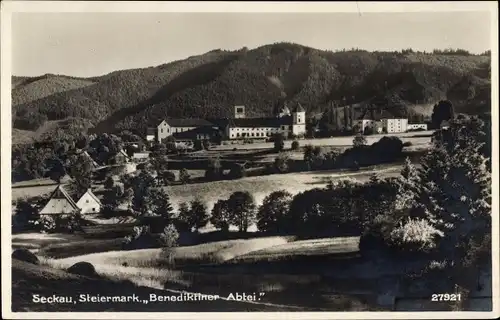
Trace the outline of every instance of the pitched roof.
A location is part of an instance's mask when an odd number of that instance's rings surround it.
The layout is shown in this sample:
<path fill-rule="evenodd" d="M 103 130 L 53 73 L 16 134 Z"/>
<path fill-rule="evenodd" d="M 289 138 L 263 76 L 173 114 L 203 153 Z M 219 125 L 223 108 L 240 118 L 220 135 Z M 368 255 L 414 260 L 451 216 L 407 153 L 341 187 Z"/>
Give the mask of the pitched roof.
<path fill-rule="evenodd" d="M 98 204 L 101 204 L 101 202 L 99 198 L 93 193 L 91 189 L 87 189 L 87 191 L 80 196 L 78 200 L 80 200 L 85 194 L 89 194 Z"/>
<path fill-rule="evenodd" d="M 156 135 L 156 128 L 148 127 L 147 130 L 147 135 Z"/>
<path fill-rule="evenodd" d="M 186 119 L 166 119 L 166 121 L 170 127 L 194 127 L 209 126 L 213 126 L 213 123 L 210 122 L 204 119 L 196 118 L 190 118 Z"/>
<path fill-rule="evenodd" d="M 297 103 L 294 109 L 293 108 L 293 112 L 305 112 L 305 110 L 300 103 Z"/>
<path fill-rule="evenodd" d="M 50 212 L 47 212 L 46 207 L 50 202 L 53 199 L 63 199 L 67 201 L 73 210 L 77 210 L 79 209 L 75 202 L 69 194 L 62 185 L 58 185 L 54 191 L 52 193 L 49 198 L 49 200 L 46 205 L 41 211 L 41 213 L 65 213 L 64 206 L 65 202 L 56 202 L 50 210 Z"/>
<path fill-rule="evenodd" d="M 229 119 L 229 125 L 233 127 L 253 127 L 251 128 L 260 127 L 279 127 L 282 125 L 292 125 L 292 118 L 289 116 L 285 116 L 280 118 L 269 117 L 263 118 L 245 118 Z"/>

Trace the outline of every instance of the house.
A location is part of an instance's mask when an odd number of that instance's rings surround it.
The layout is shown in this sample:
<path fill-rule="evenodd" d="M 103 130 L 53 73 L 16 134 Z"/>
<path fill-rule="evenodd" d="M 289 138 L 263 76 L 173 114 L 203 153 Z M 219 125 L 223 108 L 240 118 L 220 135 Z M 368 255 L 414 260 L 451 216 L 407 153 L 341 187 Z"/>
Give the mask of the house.
<path fill-rule="evenodd" d="M 120 149 L 120 150 L 113 158 L 113 163 L 116 164 L 122 164 L 127 163 L 131 160 L 130 159 L 127 153 L 122 149 Z"/>
<path fill-rule="evenodd" d="M 57 215 L 68 214 L 77 211 L 83 214 L 90 213 L 99 213 L 102 206 L 100 201 L 90 189 L 88 189 L 82 193 L 77 193 L 69 191 L 61 185 L 58 185 L 52 194 L 51 194 L 47 203 L 40 212 L 40 215 Z"/>
<path fill-rule="evenodd" d="M 265 139 L 271 137 L 272 135 L 280 133 L 287 137 L 292 135 L 297 136 L 303 136 L 306 132 L 306 117 L 304 108 L 298 102 L 290 114 L 288 107 L 284 104 L 281 108 L 274 109 L 277 111 L 274 117 L 257 117 L 249 118 L 245 117 L 244 111 L 239 110 L 240 106 L 236 106 L 234 119 L 229 119 L 224 131 L 226 138 L 230 140 L 245 139 Z"/>
<path fill-rule="evenodd" d="M 76 203 L 77 207 L 80 209 L 82 214 L 93 213 L 99 213 L 101 209 L 102 205 L 101 201 L 97 198 L 90 188 L 78 197 L 77 195 L 78 199 Z"/>
<path fill-rule="evenodd" d="M 93 170 L 94 170 L 100 167 L 98 163 L 93 159 L 87 151 L 81 151 L 83 152 L 79 153 L 89 160 L 90 163 Z"/>
<path fill-rule="evenodd" d="M 39 214 L 42 215 L 55 215 L 68 214 L 76 211 L 80 211 L 80 210 L 76 203 L 62 185 L 58 185 L 58 186 L 50 196 L 48 202 L 42 209 Z"/>
<path fill-rule="evenodd" d="M 132 160 L 135 162 L 145 162 L 149 158 L 150 152 L 134 152 L 133 157 L 132 155 Z"/>

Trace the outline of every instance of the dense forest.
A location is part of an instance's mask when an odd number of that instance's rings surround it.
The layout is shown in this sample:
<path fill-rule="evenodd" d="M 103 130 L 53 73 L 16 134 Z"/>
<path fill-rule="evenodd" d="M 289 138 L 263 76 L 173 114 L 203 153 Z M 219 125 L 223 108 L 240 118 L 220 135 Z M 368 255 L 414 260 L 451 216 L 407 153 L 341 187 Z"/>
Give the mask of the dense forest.
<path fill-rule="evenodd" d="M 356 49 L 333 52 L 319 50 L 291 43 L 275 43 L 250 50 L 246 47 L 236 51 L 214 50 L 200 55 L 154 67 L 117 71 L 100 77 L 80 78 L 50 74 L 37 77 L 12 77 L 12 118 L 15 135 L 23 135 L 39 139 L 63 132 L 71 133 L 91 129 L 97 132 L 108 132 L 130 129 L 140 134 L 151 120 L 160 117 L 230 117 L 234 104 L 245 104 L 248 116 L 270 115 L 277 101 L 285 99 L 291 102 L 300 102 L 309 113 L 317 113 L 332 105 L 353 104 L 359 114 L 368 106 L 379 109 L 389 109 L 398 115 L 424 114 L 430 115 L 433 103 L 444 98 L 451 100 L 457 112 L 472 114 L 487 112 L 490 108 L 490 57 L 488 52 L 478 55 L 473 55 L 464 50 L 436 50 L 432 52 L 415 52 L 410 49 L 394 52 L 372 52 Z"/>

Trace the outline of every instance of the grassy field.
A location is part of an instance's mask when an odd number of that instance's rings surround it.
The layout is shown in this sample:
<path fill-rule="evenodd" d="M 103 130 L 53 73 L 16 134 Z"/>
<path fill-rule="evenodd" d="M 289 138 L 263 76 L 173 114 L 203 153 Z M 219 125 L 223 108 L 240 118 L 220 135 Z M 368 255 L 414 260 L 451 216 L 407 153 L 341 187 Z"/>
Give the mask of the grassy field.
<path fill-rule="evenodd" d="M 186 201 L 190 201 L 196 198 L 204 201 L 210 209 L 218 199 L 227 198 L 235 191 L 248 191 L 254 196 L 257 203 L 260 204 L 265 196 L 276 190 L 284 189 L 293 194 L 317 187 L 324 187 L 332 179 L 339 179 L 350 178 L 362 181 L 367 181 L 373 173 L 377 173 L 381 177 L 397 176 L 400 172 L 400 165 L 388 165 L 355 172 L 350 172 L 340 173 L 337 171 L 321 171 L 305 172 L 252 177 L 235 180 L 217 181 L 209 183 L 199 183 L 184 185 L 167 186 L 165 188 L 173 202 L 174 208 L 179 202 Z"/>

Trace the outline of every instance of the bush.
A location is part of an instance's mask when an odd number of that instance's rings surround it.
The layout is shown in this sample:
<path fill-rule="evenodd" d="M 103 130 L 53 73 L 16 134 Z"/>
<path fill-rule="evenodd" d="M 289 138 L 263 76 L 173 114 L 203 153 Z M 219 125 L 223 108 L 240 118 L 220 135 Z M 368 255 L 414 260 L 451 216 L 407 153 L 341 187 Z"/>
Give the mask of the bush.
<path fill-rule="evenodd" d="M 12 259 L 14 259 L 18 260 L 37 265 L 39 264 L 39 260 L 38 257 L 27 249 L 21 248 L 23 249 L 16 249 L 12 254 Z"/>
<path fill-rule="evenodd" d="M 184 184 L 189 182 L 190 178 L 191 178 L 189 173 L 187 169 L 184 168 L 179 171 L 179 181 Z"/>
<path fill-rule="evenodd" d="M 158 172 L 159 177 L 163 183 L 167 185 L 173 182 L 175 182 L 176 178 L 175 173 L 174 173 L 170 171 L 164 171 L 159 173 Z"/>
<path fill-rule="evenodd" d="M 435 248 L 437 239 L 444 236 L 444 233 L 432 226 L 428 220 L 422 219 L 413 219 L 409 218 L 406 222 L 401 222 L 396 228 L 391 231 L 389 241 L 392 246 L 397 248 L 402 251 L 417 252 L 426 252 Z"/>
<path fill-rule="evenodd" d="M 291 145 L 291 149 L 294 150 L 299 150 L 300 146 L 299 141 L 295 140 L 294 140 Z"/>
<path fill-rule="evenodd" d="M 38 224 L 41 232 L 46 233 L 52 233 L 56 232 L 57 228 L 56 220 L 52 217 L 47 215 L 42 215 L 38 221 Z"/>
<path fill-rule="evenodd" d="M 235 164 L 231 169 L 229 173 L 229 178 L 234 179 L 238 179 L 242 178 L 246 176 L 246 170 L 243 164 Z"/>
<path fill-rule="evenodd" d="M 94 277 L 92 278 L 99 277 L 99 276 L 95 269 L 95 268 L 91 263 L 87 262 L 77 262 L 67 269 L 67 272 L 73 274 L 89 277 Z"/>
<path fill-rule="evenodd" d="M 412 142 L 408 141 L 403 143 L 403 147 L 409 147 L 413 145 Z"/>
<path fill-rule="evenodd" d="M 285 153 L 280 153 L 275 159 L 274 166 L 276 171 L 280 173 L 284 173 L 288 172 L 289 168 L 289 156 Z"/>
<path fill-rule="evenodd" d="M 365 146 L 367 143 L 367 141 L 365 137 L 361 134 L 357 134 L 354 138 L 353 141 L 353 145 L 354 147 L 358 147 Z"/>
<path fill-rule="evenodd" d="M 173 224 L 168 224 L 160 235 L 160 244 L 164 247 L 170 248 L 173 247 L 177 246 L 179 237 L 179 233 Z"/>
<path fill-rule="evenodd" d="M 280 152 L 280 151 L 284 150 L 284 142 L 285 138 L 284 138 L 283 134 L 275 134 L 273 137 L 274 149 L 276 152 Z"/>
<path fill-rule="evenodd" d="M 124 238 L 122 244 L 123 244 L 123 248 L 128 250 L 139 249 L 154 248 L 158 243 L 151 233 L 148 226 L 142 225 L 144 226 L 138 226 L 134 227 L 132 233 Z"/>

